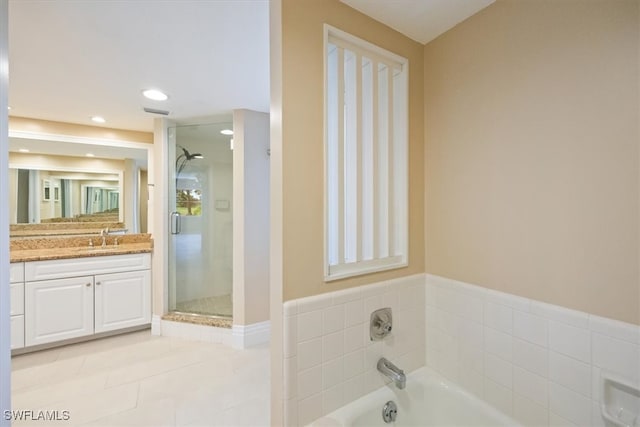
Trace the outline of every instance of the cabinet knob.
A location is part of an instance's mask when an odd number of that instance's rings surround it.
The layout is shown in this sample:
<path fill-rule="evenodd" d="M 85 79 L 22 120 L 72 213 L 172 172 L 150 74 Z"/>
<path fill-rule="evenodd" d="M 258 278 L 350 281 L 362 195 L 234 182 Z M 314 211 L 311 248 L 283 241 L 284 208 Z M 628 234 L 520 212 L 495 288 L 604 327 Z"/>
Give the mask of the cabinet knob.
<path fill-rule="evenodd" d="M 91 283 L 87 283 L 86 286 L 87 287 L 91 287 Z"/>
<path fill-rule="evenodd" d="M 96 285 L 101 285 L 101 282 L 96 282 Z"/>

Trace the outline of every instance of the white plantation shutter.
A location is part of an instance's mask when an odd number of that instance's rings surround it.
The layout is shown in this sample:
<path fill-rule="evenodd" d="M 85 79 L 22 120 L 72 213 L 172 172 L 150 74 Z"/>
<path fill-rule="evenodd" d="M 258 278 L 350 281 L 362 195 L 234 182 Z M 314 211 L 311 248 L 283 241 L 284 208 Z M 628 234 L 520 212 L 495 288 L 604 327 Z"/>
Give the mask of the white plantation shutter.
<path fill-rule="evenodd" d="M 399 267 L 407 266 L 408 190 L 407 128 L 408 100 L 408 63 L 406 59 L 329 26 L 325 26 L 326 63 L 325 78 L 325 258 L 325 280 L 331 280 Z"/>

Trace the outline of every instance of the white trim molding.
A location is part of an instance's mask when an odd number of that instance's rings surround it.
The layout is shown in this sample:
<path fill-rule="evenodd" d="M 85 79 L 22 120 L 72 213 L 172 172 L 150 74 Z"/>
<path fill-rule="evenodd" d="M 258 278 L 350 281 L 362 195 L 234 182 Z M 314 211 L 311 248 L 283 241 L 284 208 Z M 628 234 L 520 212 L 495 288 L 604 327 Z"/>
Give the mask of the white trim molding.
<path fill-rule="evenodd" d="M 161 332 L 161 323 L 162 321 L 161 316 L 157 315 L 153 315 L 152 317 L 151 324 L 151 334 L 155 336 L 158 336 L 162 335 Z"/>
<path fill-rule="evenodd" d="M 160 335 L 167 337 L 173 337 L 187 340 L 214 343 L 219 343 L 230 346 L 232 345 L 232 338 L 231 329 L 181 322 L 160 319 Z M 153 320 L 152 322 L 152 334 L 153 332 Z"/>
<path fill-rule="evenodd" d="M 232 347 L 238 349 L 243 349 L 265 343 L 270 341 L 271 330 L 270 321 L 266 321 L 247 325 L 233 325 L 232 330 Z"/>

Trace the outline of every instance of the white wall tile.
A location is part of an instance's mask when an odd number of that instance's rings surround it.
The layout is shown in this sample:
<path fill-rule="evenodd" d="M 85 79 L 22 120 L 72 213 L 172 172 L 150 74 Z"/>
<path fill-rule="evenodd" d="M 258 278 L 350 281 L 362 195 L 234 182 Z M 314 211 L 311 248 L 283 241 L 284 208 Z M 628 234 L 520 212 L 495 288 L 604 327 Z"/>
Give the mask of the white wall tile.
<path fill-rule="evenodd" d="M 508 294 L 500 292 L 493 290 L 487 289 L 485 295 L 485 300 L 493 302 L 497 304 L 501 304 L 523 312 L 530 312 L 531 301 L 527 299 L 513 295 Z"/>
<path fill-rule="evenodd" d="M 362 300 L 362 292 L 360 287 L 353 287 L 355 288 L 350 288 L 332 293 L 332 298 L 331 300 L 333 305 L 337 305 L 344 304 L 348 302 L 358 300 Z"/>
<path fill-rule="evenodd" d="M 513 368 L 511 363 L 490 354 L 485 354 L 485 368 L 484 372 L 486 377 L 499 384 L 510 389 L 513 389 Z"/>
<path fill-rule="evenodd" d="M 353 326 L 364 322 L 364 301 L 361 299 L 353 301 L 348 302 L 344 305 L 345 315 L 345 327 Z"/>
<path fill-rule="evenodd" d="M 466 367 L 475 371 L 483 375 L 484 369 L 484 352 L 482 347 L 470 346 L 465 342 L 460 342 L 458 345 L 458 360 L 461 367 Z"/>
<path fill-rule="evenodd" d="M 544 347 L 547 347 L 548 343 L 548 329 L 547 320 L 538 316 L 532 315 L 518 310 L 514 310 L 514 316 L 513 335 L 518 338 L 525 340 Z"/>
<path fill-rule="evenodd" d="M 322 340 L 318 338 L 313 340 L 303 342 L 298 344 L 297 356 L 298 370 L 299 372 L 318 365 L 322 362 Z"/>
<path fill-rule="evenodd" d="M 344 363 L 344 378 L 350 378 L 359 375 L 364 372 L 364 349 L 360 349 L 353 352 L 345 354 L 343 359 Z"/>
<path fill-rule="evenodd" d="M 489 328 L 484 328 L 484 347 L 485 351 L 507 361 L 511 361 L 513 352 L 512 336 Z"/>
<path fill-rule="evenodd" d="M 549 349 L 572 357 L 587 363 L 591 363 L 591 341 L 590 330 L 571 326 L 559 322 L 549 321 Z"/>
<path fill-rule="evenodd" d="M 344 333 L 344 352 L 346 353 L 351 352 L 358 349 L 364 348 L 365 344 L 365 324 L 359 324 L 359 325 L 347 328 Z"/>
<path fill-rule="evenodd" d="M 615 372 L 635 380 L 640 379 L 640 347 L 627 341 L 623 341 L 596 333 L 592 333 L 592 349 L 593 365 Z"/>
<path fill-rule="evenodd" d="M 382 299 L 381 295 L 375 295 L 373 296 L 369 296 L 364 302 L 364 313 L 363 322 L 368 323 L 370 322 L 371 314 L 372 313 L 377 310 L 386 307 Z"/>
<path fill-rule="evenodd" d="M 526 369 L 543 377 L 547 377 L 548 373 L 548 350 L 544 348 L 520 339 L 514 338 L 513 341 L 513 357 L 512 362 L 516 365 Z"/>
<path fill-rule="evenodd" d="M 364 393 L 364 374 L 360 374 L 356 376 L 348 379 L 344 383 L 344 396 L 345 402 L 350 402 L 355 400 L 361 397 Z"/>
<path fill-rule="evenodd" d="M 513 394 L 511 390 L 486 378 L 485 377 L 484 386 L 484 400 L 505 414 L 511 416 L 513 407 Z"/>
<path fill-rule="evenodd" d="M 286 301 L 283 305 L 283 313 L 284 317 L 293 316 L 297 314 L 297 300 L 289 300 L 291 301 Z"/>
<path fill-rule="evenodd" d="M 569 389 L 579 393 L 586 397 L 591 398 L 592 390 L 591 382 L 592 376 L 591 366 L 575 359 L 550 351 L 549 354 L 549 379 Z"/>
<path fill-rule="evenodd" d="M 477 396 L 482 399 L 484 394 L 484 380 L 482 371 L 479 372 L 467 365 L 462 361 L 459 366 L 458 377 L 460 385 L 469 391 Z"/>
<path fill-rule="evenodd" d="M 328 361 L 335 358 L 340 357 L 344 354 L 344 331 L 340 331 L 327 335 L 322 338 L 322 361 Z"/>
<path fill-rule="evenodd" d="M 640 344 L 640 326 L 625 323 L 591 315 L 589 318 L 589 326 L 592 331 L 604 335 L 630 342 L 636 344 Z"/>
<path fill-rule="evenodd" d="M 297 396 L 297 388 L 298 374 L 296 357 L 292 357 L 284 360 L 284 399 L 290 399 Z"/>
<path fill-rule="evenodd" d="M 312 311 L 303 313 L 296 316 L 297 320 L 297 327 L 298 343 L 322 336 L 322 311 Z"/>
<path fill-rule="evenodd" d="M 312 368 L 298 373 L 297 382 L 297 395 L 299 399 L 303 399 L 315 394 L 322 392 L 322 366 L 316 366 Z"/>
<path fill-rule="evenodd" d="M 425 302 L 427 306 L 434 306 L 436 303 L 436 286 L 428 282 L 425 286 Z"/>
<path fill-rule="evenodd" d="M 575 424 L 560 416 L 550 411 L 549 416 L 549 426 L 552 427 L 577 427 L 576 424 Z"/>
<path fill-rule="evenodd" d="M 592 401 L 591 424 L 592 427 L 608 427 L 605 424 L 604 418 L 602 417 L 601 406 L 599 403 L 600 402 Z"/>
<path fill-rule="evenodd" d="M 322 389 L 325 390 L 338 384 L 343 382 L 344 378 L 343 372 L 344 366 L 344 362 L 342 358 L 338 358 L 328 362 L 322 364 Z"/>
<path fill-rule="evenodd" d="M 399 313 L 398 291 L 392 289 L 380 295 L 381 303 L 384 307 L 390 307 L 393 314 Z"/>
<path fill-rule="evenodd" d="M 591 378 L 591 384 L 592 388 L 591 395 L 592 400 L 599 402 L 602 398 L 601 393 L 602 393 L 601 386 L 601 368 L 592 365 L 591 368 L 592 373 Z"/>
<path fill-rule="evenodd" d="M 298 341 L 297 336 L 297 316 L 290 316 L 288 317 L 284 317 L 283 322 L 283 346 L 284 358 L 288 357 L 295 356 L 297 352 L 297 345 Z"/>
<path fill-rule="evenodd" d="M 321 416 L 322 414 L 322 407 L 323 403 L 322 398 L 322 393 L 317 394 L 312 396 L 305 399 L 299 400 L 298 405 L 298 421 L 299 425 L 305 426 Z"/>
<path fill-rule="evenodd" d="M 558 306 L 532 300 L 530 310 L 531 313 L 547 319 L 564 323 L 576 327 L 587 329 L 589 321 L 589 315 L 586 313 Z"/>
<path fill-rule="evenodd" d="M 509 307 L 489 301 L 485 301 L 484 312 L 484 325 L 494 329 L 505 333 L 512 334 L 513 328 L 513 309 Z"/>
<path fill-rule="evenodd" d="M 323 413 L 326 414 L 331 412 L 339 408 L 344 405 L 344 387 L 342 383 L 341 383 L 327 390 L 322 393 L 323 409 Z"/>
<path fill-rule="evenodd" d="M 320 310 L 330 306 L 332 303 L 332 295 L 329 293 L 303 298 L 297 300 L 297 311 L 298 315 L 303 313 Z"/>
<path fill-rule="evenodd" d="M 546 407 L 539 404 L 516 393 L 515 392 L 513 402 L 513 417 L 525 426 L 532 427 L 536 427 L 547 426 L 549 422 L 549 415 L 548 410 Z"/>
<path fill-rule="evenodd" d="M 343 330 L 345 326 L 345 313 L 343 305 L 335 305 L 324 309 L 322 313 L 323 321 L 323 334 L 329 334 L 338 331 Z"/>
<path fill-rule="evenodd" d="M 484 344 L 484 333 L 482 325 L 479 323 L 467 320 L 460 319 L 458 323 L 458 328 L 457 335 L 459 340 L 469 346 L 475 346 L 473 347 L 483 348 Z"/>
<path fill-rule="evenodd" d="M 287 426 L 293 426 L 298 425 L 298 398 L 289 399 L 284 402 L 284 424 Z"/>
<path fill-rule="evenodd" d="M 522 396 L 531 400 L 544 407 L 548 407 L 548 380 L 545 378 L 518 367 L 513 367 L 513 379 L 514 391 Z"/>
<path fill-rule="evenodd" d="M 581 426 L 588 426 L 591 421 L 591 400 L 556 383 L 550 381 L 549 386 L 549 399 L 550 411 L 575 424 Z"/>

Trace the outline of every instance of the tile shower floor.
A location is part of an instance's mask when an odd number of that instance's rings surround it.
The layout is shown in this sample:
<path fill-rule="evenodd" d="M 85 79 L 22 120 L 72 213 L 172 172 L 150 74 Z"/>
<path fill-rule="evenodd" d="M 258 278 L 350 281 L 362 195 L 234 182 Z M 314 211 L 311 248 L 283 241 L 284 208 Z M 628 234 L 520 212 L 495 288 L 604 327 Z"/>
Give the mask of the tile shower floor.
<path fill-rule="evenodd" d="M 48 421 L 14 422 L 12 426 L 208 426 L 269 426 L 269 350 L 267 345 L 247 350 L 235 350 L 221 344 L 194 342 L 172 338 L 151 336 L 148 330 L 80 344 L 13 357 L 12 362 L 12 404 L 14 410 L 30 410 L 69 411 L 70 421 Z"/>
<path fill-rule="evenodd" d="M 176 310 L 180 312 L 197 314 L 210 315 L 225 316 L 232 317 L 232 296 L 230 295 L 224 295 L 197 299 L 176 303 Z"/>

